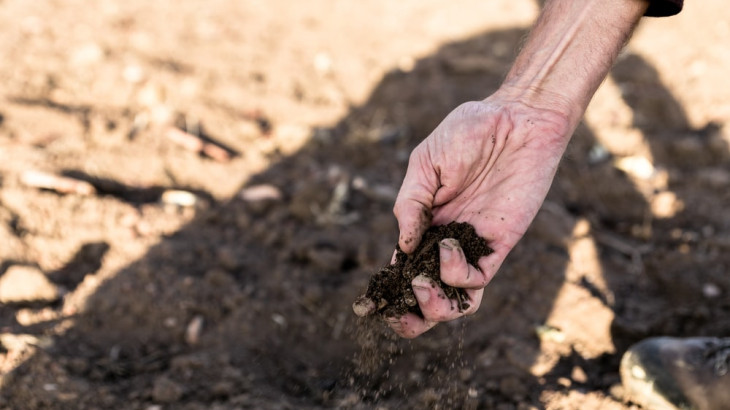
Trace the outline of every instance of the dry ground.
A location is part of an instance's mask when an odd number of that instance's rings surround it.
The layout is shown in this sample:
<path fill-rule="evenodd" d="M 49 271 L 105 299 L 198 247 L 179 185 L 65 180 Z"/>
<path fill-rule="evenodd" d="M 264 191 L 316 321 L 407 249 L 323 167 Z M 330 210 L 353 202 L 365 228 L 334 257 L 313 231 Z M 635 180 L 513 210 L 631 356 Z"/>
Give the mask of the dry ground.
<path fill-rule="evenodd" d="M 395 340 L 377 323 L 357 323 L 349 305 L 391 253 L 398 232 L 390 210 L 412 148 L 459 102 L 485 97 L 498 86 L 538 10 L 533 0 L 449 1 L 164 1 L 0 0 L 0 222 L 0 409 L 484 408 L 631 408 L 620 387 L 617 366 L 621 353 L 634 341 L 653 335 L 730 335 L 730 149 L 730 104 L 727 74 L 730 68 L 730 14 L 723 0 L 691 0 L 678 18 L 646 20 L 594 100 L 567 153 L 551 193 L 537 220 L 490 286 L 477 316 L 440 326 L 415 341 Z M 81 180 L 66 194 L 28 185 L 29 170 Z M 202 136 L 205 150 L 185 148 L 175 136 Z"/>

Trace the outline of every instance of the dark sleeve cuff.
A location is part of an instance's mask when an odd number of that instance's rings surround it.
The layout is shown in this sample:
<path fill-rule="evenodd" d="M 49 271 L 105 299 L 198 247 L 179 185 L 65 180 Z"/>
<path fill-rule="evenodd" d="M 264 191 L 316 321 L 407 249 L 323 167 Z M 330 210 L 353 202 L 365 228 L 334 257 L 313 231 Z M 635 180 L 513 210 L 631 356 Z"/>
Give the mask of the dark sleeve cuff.
<path fill-rule="evenodd" d="M 683 0 L 649 0 L 650 4 L 644 16 L 656 17 L 660 17 L 669 16 L 677 14 L 682 10 L 683 4 Z"/>

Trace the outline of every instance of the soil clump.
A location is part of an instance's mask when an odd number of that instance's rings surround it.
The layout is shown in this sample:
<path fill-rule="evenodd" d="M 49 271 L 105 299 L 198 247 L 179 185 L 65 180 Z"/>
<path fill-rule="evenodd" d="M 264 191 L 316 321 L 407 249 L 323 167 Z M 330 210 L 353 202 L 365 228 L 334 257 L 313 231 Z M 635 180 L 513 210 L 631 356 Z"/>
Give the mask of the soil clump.
<path fill-rule="evenodd" d="M 356 314 L 363 316 L 376 313 L 384 317 L 400 316 L 409 312 L 423 316 L 411 286 L 411 281 L 419 274 L 429 277 L 442 289 L 447 297 L 458 301 L 458 307 L 461 312 L 469 307 L 469 297 L 464 289 L 454 287 L 446 284 L 440 280 L 439 244 L 443 239 L 452 238 L 458 241 L 469 264 L 478 268 L 478 259 L 493 252 L 486 240 L 478 236 L 473 226 L 467 223 L 452 222 L 446 225 L 430 227 L 423 236 L 420 244 L 412 254 L 407 254 L 398 247 L 396 249 L 395 263 L 385 266 L 372 276 L 365 294 L 357 298 L 353 305 Z"/>

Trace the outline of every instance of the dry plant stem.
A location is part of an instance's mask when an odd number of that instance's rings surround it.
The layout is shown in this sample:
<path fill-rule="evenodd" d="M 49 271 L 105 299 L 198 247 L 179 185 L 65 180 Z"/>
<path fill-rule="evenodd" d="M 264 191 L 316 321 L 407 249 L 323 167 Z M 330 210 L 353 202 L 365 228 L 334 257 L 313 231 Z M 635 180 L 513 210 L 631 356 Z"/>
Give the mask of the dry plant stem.
<path fill-rule="evenodd" d="M 21 182 L 27 186 L 42 189 L 46 189 L 65 194 L 92 195 L 96 193 L 94 186 L 87 182 L 69 177 L 60 176 L 40 171 L 26 171 L 21 176 Z"/>
<path fill-rule="evenodd" d="M 170 126 L 165 129 L 164 134 L 168 139 L 176 143 L 187 150 L 204 154 L 213 159 L 220 162 L 225 162 L 230 160 L 230 154 L 224 149 L 214 144 L 208 142 L 195 135 L 189 133 L 172 126 Z"/>

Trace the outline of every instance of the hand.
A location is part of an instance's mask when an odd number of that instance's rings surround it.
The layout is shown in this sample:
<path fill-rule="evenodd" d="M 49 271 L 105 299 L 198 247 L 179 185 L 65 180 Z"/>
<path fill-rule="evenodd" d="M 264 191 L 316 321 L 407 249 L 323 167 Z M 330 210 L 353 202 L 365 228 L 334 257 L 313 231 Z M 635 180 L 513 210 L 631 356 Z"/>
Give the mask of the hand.
<path fill-rule="evenodd" d="M 451 308 L 458 302 L 443 297 L 443 291 L 421 274 L 411 282 L 424 318 L 410 313 L 400 317 L 387 319 L 394 331 L 402 337 L 416 337 L 438 323 L 474 313 L 479 308 L 484 288 L 494 276 L 507 255 L 523 235 L 538 211 L 546 195 L 573 129 L 566 117 L 552 110 L 535 108 L 499 93 L 483 101 L 465 103 L 454 110 L 411 154 L 406 175 L 395 203 L 394 211 L 400 228 L 399 245 L 404 252 L 411 253 L 417 246 L 423 233 L 431 225 L 441 225 L 454 221 L 471 223 L 479 235 L 487 239 L 494 253 L 480 259 L 477 267 L 468 265 L 457 241 L 448 238 L 440 243 L 441 280 L 448 285 L 465 288 L 470 300 L 470 307 L 463 311 Z"/>

